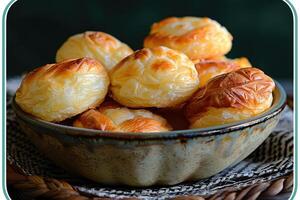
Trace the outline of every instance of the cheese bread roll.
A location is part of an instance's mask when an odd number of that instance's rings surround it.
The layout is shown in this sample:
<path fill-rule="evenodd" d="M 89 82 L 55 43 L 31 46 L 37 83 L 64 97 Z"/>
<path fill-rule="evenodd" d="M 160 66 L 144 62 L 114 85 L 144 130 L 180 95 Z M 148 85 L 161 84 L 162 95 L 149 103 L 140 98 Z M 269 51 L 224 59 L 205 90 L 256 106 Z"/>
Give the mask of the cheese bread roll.
<path fill-rule="evenodd" d="M 111 103 L 103 103 L 97 110 L 93 109 L 86 112 L 80 115 L 78 119 L 76 119 L 73 125 L 76 127 L 95 129 L 105 131 L 130 132 L 160 132 L 172 130 L 170 126 L 164 118 L 149 111 L 142 109 L 135 110 L 124 107 L 117 104 Z"/>
<path fill-rule="evenodd" d="M 223 27 L 217 22 L 213 20 L 206 17 L 202 18 L 194 17 L 184 17 L 180 18 L 174 17 L 170 17 L 158 22 L 153 24 L 151 28 L 150 34 L 145 38 L 144 43 L 144 47 L 165 46 L 182 52 L 186 54 L 191 60 L 202 59 L 224 55 L 230 51 L 232 46 L 232 37 L 230 33 Z"/>
<path fill-rule="evenodd" d="M 67 60 L 59 63 L 46 65 L 38 68 L 27 74 L 23 80 L 20 87 L 16 93 L 16 102 L 24 111 L 44 120 L 49 121 L 58 122 L 76 115 L 90 108 L 98 106 L 104 99 L 107 93 L 109 84 L 109 77 L 104 67 L 96 60 L 89 58 L 83 58 L 79 59 Z"/>
<path fill-rule="evenodd" d="M 273 80 L 262 72 L 262 71 L 256 68 L 244 68 L 229 73 L 218 76 L 209 81 L 206 85 L 197 91 L 187 105 L 185 109 L 186 116 L 189 120 L 191 124 L 191 128 L 202 128 L 212 126 L 225 124 L 243 120 L 263 112 L 271 106 L 273 98 L 272 92 L 275 87 Z"/>
<path fill-rule="evenodd" d="M 251 67 L 251 63 L 249 62 L 247 58 L 241 57 L 243 58 L 229 59 L 221 59 L 203 60 L 195 64 L 199 77 L 200 83 L 200 87 L 202 87 L 211 79 L 217 76 L 222 74 L 231 72 L 241 68 Z"/>
<path fill-rule="evenodd" d="M 133 53 L 133 50 L 128 46 L 109 34 L 102 32 L 95 32 L 90 31 L 83 33 L 72 36 L 61 46 L 57 52 L 56 57 L 56 61 L 59 62 L 66 59 L 88 57 L 93 58 L 101 62 L 102 65 L 109 71 L 121 60 L 125 57 Z"/>
<path fill-rule="evenodd" d="M 190 98 L 193 93 L 198 89 L 199 85 L 198 73 L 192 61 L 185 55 L 174 50 L 164 47 L 155 47 L 153 48 L 145 48 L 137 51 L 120 62 L 113 70 L 110 74 L 111 80 L 111 90 L 113 99 L 123 105 L 134 108 L 145 107 L 173 107 L 178 105 Z"/>

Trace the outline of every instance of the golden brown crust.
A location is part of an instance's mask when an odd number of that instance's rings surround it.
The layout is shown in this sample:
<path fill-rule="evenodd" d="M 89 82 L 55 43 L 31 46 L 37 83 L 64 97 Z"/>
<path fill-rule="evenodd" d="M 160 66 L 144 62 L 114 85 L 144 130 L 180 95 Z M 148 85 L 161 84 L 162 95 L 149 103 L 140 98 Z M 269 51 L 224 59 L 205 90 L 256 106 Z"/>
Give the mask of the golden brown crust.
<path fill-rule="evenodd" d="M 272 92 L 275 86 L 273 80 L 262 72 L 262 71 L 256 68 L 244 68 L 229 73 L 218 76 L 209 81 L 208 84 L 198 90 L 194 95 L 185 108 L 187 118 L 193 123 L 208 114 L 211 108 L 222 110 L 222 108 L 232 108 L 237 110 L 237 113 L 247 109 L 252 114 L 256 114 L 263 111 L 269 107 L 272 99 Z"/>
<path fill-rule="evenodd" d="M 115 38 L 112 36 L 106 33 L 100 32 L 93 32 L 89 31 L 84 33 L 84 37 L 86 40 L 90 40 L 90 42 L 93 42 L 97 44 L 102 45 L 102 47 L 109 50 L 110 49 L 116 49 L 118 47 L 119 43 L 119 41 Z"/>
<path fill-rule="evenodd" d="M 198 89 L 199 81 L 197 72 L 193 63 L 187 56 L 174 50 L 164 47 L 156 47 L 154 48 L 145 48 L 137 51 L 120 62 L 110 73 L 111 81 L 111 90 L 113 99 L 125 106 L 134 108 L 149 107 L 173 107 L 178 105 L 185 101 Z"/>
<path fill-rule="evenodd" d="M 249 60 L 245 57 L 239 57 L 241 58 L 230 59 L 226 58 L 226 60 L 230 61 L 228 62 L 233 62 L 235 64 L 240 66 L 241 68 L 252 67 L 252 65 Z"/>
<path fill-rule="evenodd" d="M 196 59 L 211 58 L 209 57 L 221 56 L 225 54 L 230 51 L 232 44 L 232 37 L 230 33 L 223 27 L 215 21 L 210 19 L 206 17 L 202 18 L 192 17 L 185 17 L 179 18 L 175 17 L 171 17 L 163 20 L 152 25 L 150 33 L 144 40 L 144 47 L 165 46 L 176 50 L 181 51 L 187 55 L 192 60 Z"/>
<path fill-rule="evenodd" d="M 105 131 L 131 132 L 158 132 L 167 131 L 171 130 L 171 128 L 165 119 L 146 110 L 138 109 L 140 110 L 131 110 L 116 103 L 112 102 L 105 102 L 96 110 L 90 110 L 80 115 L 79 118 L 74 121 L 73 126 L 100 130 Z"/>
<path fill-rule="evenodd" d="M 77 72 L 84 72 L 97 71 L 101 73 L 106 73 L 104 69 L 99 62 L 94 59 L 90 58 L 82 58 L 78 59 L 72 59 L 64 60 L 64 61 L 52 64 L 46 64 L 45 66 L 39 67 L 28 73 L 24 79 L 23 78 L 24 83 L 32 81 L 32 80 L 40 78 L 40 79 L 44 79 L 61 76 L 67 76 Z"/>
<path fill-rule="evenodd" d="M 109 118 L 102 114 L 102 113 L 92 109 L 87 111 L 82 114 L 81 114 L 79 118 L 75 120 L 74 125 L 74 126 L 78 127 L 82 127 L 92 129 L 94 129 L 106 131 L 112 131 L 116 130 L 116 127 Z"/>
<path fill-rule="evenodd" d="M 124 132 L 159 132 L 168 131 L 169 129 L 160 122 L 156 120 L 150 118 L 140 117 L 136 117 L 138 118 L 131 119 L 126 121 L 121 124 L 120 125 L 120 129 Z"/>
<path fill-rule="evenodd" d="M 109 71 L 121 60 L 127 56 L 133 53 L 133 50 L 125 44 L 120 41 L 114 37 L 106 33 L 102 32 L 97 32 L 87 31 L 87 32 L 80 34 L 75 35 L 70 37 L 60 48 L 57 52 L 56 57 L 57 62 L 67 59 L 73 58 L 90 57 L 96 59 L 101 62 L 108 71 Z"/>
<path fill-rule="evenodd" d="M 251 67 L 251 65 L 247 58 L 241 57 L 243 58 L 231 59 L 218 59 L 202 60 L 195 64 L 195 66 L 197 70 L 200 82 L 200 87 L 204 86 L 209 80 L 219 75 L 240 69 L 240 68 Z"/>
<path fill-rule="evenodd" d="M 105 101 L 101 104 L 102 105 L 98 107 L 97 110 L 102 113 L 103 112 L 108 109 L 113 109 L 122 108 L 123 106 L 114 101 L 110 99 Z"/>
<path fill-rule="evenodd" d="M 109 84 L 109 78 L 107 73 L 103 66 L 96 60 L 89 58 L 82 58 L 80 59 L 73 59 L 54 64 L 48 64 L 38 68 L 27 74 L 22 81 L 21 85 L 16 93 L 16 101 L 23 110 L 39 118 L 49 121 L 58 122 L 81 113 L 87 109 L 99 105 L 104 99 L 107 93 Z"/>

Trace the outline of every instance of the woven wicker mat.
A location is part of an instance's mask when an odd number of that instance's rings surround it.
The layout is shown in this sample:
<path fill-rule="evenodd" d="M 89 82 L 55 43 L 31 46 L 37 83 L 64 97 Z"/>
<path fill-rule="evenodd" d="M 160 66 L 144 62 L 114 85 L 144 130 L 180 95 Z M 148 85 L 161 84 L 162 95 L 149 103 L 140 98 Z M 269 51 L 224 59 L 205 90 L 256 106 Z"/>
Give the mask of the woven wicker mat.
<path fill-rule="evenodd" d="M 173 186 L 167 187 L 131 188 L 125 187 L 111 187 L 97 184 L 70 174 L 57 166 L 42 155 L 29 141 L 25 134 L 23 134 L 15 120 L 15 115 L 11 108 L 10 101 L 7 101 L 7 158 L 9 163 L 20 168 L 25 175 L 38 175 L 43 177 L 47 177 L 67 180 L 79 193 L 102 197 L 120 198 L 135 197 L 141 199 L 169 199 L 177 196 L 188 195 L 210 196 L 226 188 L 230 187 L 233 191 L 263 182 L 270 181 L 286 176 L 292 172 L 293 168 L 293 112 L 288 108 L 286 108 L 277 127 L 260 147 L 246 159 L 238 164 L 230 168 L 225 170 L 218 174 L 209 178 L 201 180 L 197 182 L 184 183 Z"/>

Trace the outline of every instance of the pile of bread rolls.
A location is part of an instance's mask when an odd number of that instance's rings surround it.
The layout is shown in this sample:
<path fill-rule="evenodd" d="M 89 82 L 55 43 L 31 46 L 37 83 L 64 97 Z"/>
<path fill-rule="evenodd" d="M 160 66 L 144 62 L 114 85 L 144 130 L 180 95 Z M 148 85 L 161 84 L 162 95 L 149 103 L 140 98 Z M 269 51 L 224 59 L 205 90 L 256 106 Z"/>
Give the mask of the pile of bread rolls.
<path fill-rule="evenodd" d="M 272 105 L 272 92 L 275 86 L 274 81 L 262 71 L 251 66 L 247 58 L 230 59 L 225 57 L 232 47 L 232 35 L 217 22 L 209 18 L 187 17 L 170 17 L 152 25 L 150 33 L 144 40 L 144 48 L 136 51 L 109 34 L 102 32 L 87 32 L 71 36 L 58 50 L 56 56 L 56 64 L 47 64 L 34 70 L 26 75 L 16 93 L 16 103 L 26 112 L 42 120 L 59 123 L 72 118 L 72 126 L 107 131 L 130 132 L 162 132 L 174 130 L 166 119 L 152 110 L 179 110 L 189 122 L 187 128 L 201 128 L 230 123 L 249 118 L 263 112 Z"/>

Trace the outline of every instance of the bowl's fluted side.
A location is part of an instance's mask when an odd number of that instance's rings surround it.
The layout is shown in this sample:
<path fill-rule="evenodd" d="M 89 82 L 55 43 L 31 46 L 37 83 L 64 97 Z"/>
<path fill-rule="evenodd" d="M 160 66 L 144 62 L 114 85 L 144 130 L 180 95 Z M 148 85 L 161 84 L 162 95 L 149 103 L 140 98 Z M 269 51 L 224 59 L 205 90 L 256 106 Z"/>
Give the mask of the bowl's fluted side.
<path fill-rule="evenodd" d="M 60 166 L 68 170 L 100 183 L 109 184 L 123 184 L 133 186 L 148 186 L 156 184 L 165 185 L 170 185 L 179 183 L 188 180 L 195 180 L 208 177 L 217 173 L 229 166 L 234 164 L 242 160 L 257 148 L 266 138 L 271 132 L 276 125 L 279 119 L 280 112 L 268 119 L 251 126 L 244 126 L 237 130 L 232 131 L 225 134 L 220 134 L 196 137 L 184 138 L 140 140 L 135 139 L 131 140 L 116 140 L 109 138 L 77 138 L 73 135 L 67 135 L 58 129 L 55 134 L 50 130 L 45 127 L 39 127 L 26 122 L 19 116 L 18 120 L 22 128 L 36 146 L 48 157 Z"/>
<path fill-rule="evenodd" d="M 265 112 L 255 117 L 235 123 L 204 129 L 200 129 L 159 133 L 122 133 L 104 132 L 93 130 L 77 128 L 59 125 L 39 120 L 22 111 L 13 100 L 12 105 L 15 111 L 21 127 L 31 140 L 43 153 L 57 164 L 68 171 L 70 171 L 100 183 L 109 184 L 123 184 L 132 186 L 169 185 L 176 184 L 188 180 L 195 180 L 208 177 L 217 173 L 229 166 L 235 164 L 243 159 L 256 149 L 268 136 L 277 124 L 281 113 L 285 105 L 286 95 L 282 87 L 276 81 L 276 87 L 273 93 L 273 105 Z"/>

